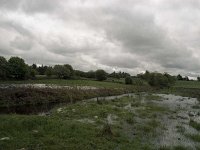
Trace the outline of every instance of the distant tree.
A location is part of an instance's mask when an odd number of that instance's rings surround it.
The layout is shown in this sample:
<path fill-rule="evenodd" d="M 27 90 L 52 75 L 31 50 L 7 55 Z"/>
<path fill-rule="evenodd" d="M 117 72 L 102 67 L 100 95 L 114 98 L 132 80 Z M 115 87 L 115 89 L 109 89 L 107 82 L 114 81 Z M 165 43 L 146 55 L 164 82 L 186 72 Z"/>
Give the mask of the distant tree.
<path fill-rule="evenodd" d="M 54 67 L 54 71 L 56 76 L 61 79 L 67 79 L 71 77 L 70 74 L 70 70 L 66 67 L 62 65 L 55 65 Z"/>
<path fill-rule="evenodd" d="M 132 78 L 129 76 L 125 78 L 125 84 L 132 84 L 133 82 Z"/>
<path fill-rule="evenodd" d="M 11 57 L 8 62 L 9 64 L 9 71 L 10 75 L 16 79 L 25 79 L 27 77 L 28 73 L 28 67 L 25 63 L 23 59 L 18 57 Z"/>
<path fill-rule="evenodd" d="M 87 77 L 86 72 L 85 72 L 78 70 L 74 70 L 74 71 L 75 76 L 82 77 Z"/>
<path fill-rule="evenodd" d="M 46 70 L 45 74 L 47 77 L 51 77 L 53 74 L 53 68 L 52 67 L 48 67 Z"/>
<path fill-rule="evenodd" d="M 149 84 L 149 85 L 162 88 L 167 87 L 168 87 L 172 86 L 175 82 L 175 78 L 172 76 L 166 73 L 163 74 L 155 72 L 151 73 L 146 71 L 145 74 L 141 74 L 137 76 L 140 78 L 146 80 Z"/>
<path fill-rule="evenodd" d="M 125 78 L 131 75 L 125 72 L 121 72 L 121 71 L 116 73 L 115 71 L 108 75 L 108 77 L 110 77 L 120 79 L 121 78 Z"/>
<path fill-rule="evenodd" d="M 183 80 L 188 81 L 190 81 L 188 76 L 185 76 L 183 79 Z"/>
<path fill-rule="evenodd" d="M 37 71 L 35 69 L 31 68 L 30 67 L 29 72 L 31 79 L 35 79 L 36 77 Z"/>
<path fill-rule="evenodd" d="M 177 76 L 177 80 L 183 80 L 183 78 L 180 74 L 178 75 Z"/>
<path fill-rule="evenodd" d="M 34 65 L 33 63 L 32 68 L 36 70 L 37 69 L 37 65 L 35 63 Z"/>
<path fill-rule="evenodd" d="M 197 81 L 200 81 L 200 77 L 197 77 Z"/>
<path fill-rule="evenodd" d="M 148 70 L 143 74 L 138 74 L 137 77 L 145 80 L 148 81 L 150 80 L 150 72 Z"/>
<path fill-rule="evenodd" d="M 95 78 L 95 72 L 91 70 L 92 71 L 88 71 L 86 74 L 86 77 L 89 78 Z"/>
<path fill-rule="evenodd" d="M 44 65 L 37 67 L 37 72 L 38 70 L 39 75 L 45 75 L 45 73 L 48 67 L 46 66 L 42 66 Z"/>
<path fill-rule="evenodd" d="M 0 79 L 5 79 L 9 76 L 8 67 L 8 63 L 6 59 L 4 57 L 0 56 Z"/>
<path fill-rule="evenodd" d="M 103 70 L 100 69 L 96 71 L 96 78 L 98 81 L 102 81 L 107 79 L 107 73 Z"/>
<path fill-rule="evenodd" d="M 65 64 L 64 67 L 68 69 L 70 72 L 70 76 L 71 78 L 74 74 L 74 71 L 72 66 L 68 64 Z"/>

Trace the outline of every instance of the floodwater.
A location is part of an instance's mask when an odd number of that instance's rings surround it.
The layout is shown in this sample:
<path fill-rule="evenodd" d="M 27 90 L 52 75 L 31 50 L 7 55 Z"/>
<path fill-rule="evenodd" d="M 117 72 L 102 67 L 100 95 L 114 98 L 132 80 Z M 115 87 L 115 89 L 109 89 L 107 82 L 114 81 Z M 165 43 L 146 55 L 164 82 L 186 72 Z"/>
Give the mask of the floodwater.
<path fill-rule="evenodd" d="M 98 89 L 97 87 L 91 86 L 67 86 L 63 85 L 62 87 L 62 85 L 48 84 L 0 84 L 0 88 L 2 89 L 11 88 L 47 88 L 56 89 L 61 88 L 72 89 L 74 88 L 84 90 Z"/>
<path fill-rule="evenodd" d="M 165 129 L 159 137 L 154 141 L 156 145 L 164 147 L 166 146 L 168 147 L 180 145 L 186 147 L 188 147 L 195 150 L 195 146 L 199 145 L 200 143 L 196 142 L 193 141 L 185 136 L 186 134 L 190 134 L 194 135 L 195 134 L 199 134 L 199 131 L 198 131 L 189 125 L 190 120 L 193 120 L 200 124 L 200 110 L 198 109 L 194 109 L 193 105 L 194 106 L 199 106 L 199 102 L 196 98 L 192 98 L 177 96 L 169 94 L 168 95 L 164 94 L 157 94 L 162 97 L 162 101 L 156 101 L 154 102 L 161 106 L 168 107 L 171 111 L 172 113 L 162 115 L 161 119 L 160 117 L 160 122 L 161 122 Z M 183 132 L 178 131 L 180 128 L 184 130 Z"/>
<path fill-rule="evenodd" d="M 189 135 L 200 134 L 197 130 L 189 125 L 191 119 L 195 121 L 195 122 L 200 123 L 200 112 L 199 107 L 193 107 L 196 106 L 200 106 L 199 102 L 196 98 L 192 98 L 172 95 L 173 94 L 153 94 L 161 97 L 159 100 L 151 100 L 156 105 L 164 107 L 169 108 L 169 112 L 161 115 L 160 117 L 156 118 L 162 124 L 163 128 L 158 131 L 159 132 L 158 136 L 154 139 L 152 141 L 158 148 L 163 147 L 173 147 L 178 145 L 190 148 L 190 149 L 195 150 L 196 146 L 200 146 L 200 143 L 194 141 L 184 135 L 191 134 Z M 12 107 L 8 108 L 0 109 L 0 113 L 8 113 L 27 114 L 50 115 L 51 109 L 55 107 L 66 105 L 67 104 L 46 104 L 44 105 L 28 106 Z M 125 94 L 116 96 L 98 97 L 90 99 L 84 100 L 84 102 L 91 101 L 111 100 L 115 99 L 119 99 L 123 97 L 134 97 L 137 95 L 133 93 Z M 137 97 L 139 96 L 141 103 L 145 103 L 149 101 L 148 99 L 144 98 L 147 93 L 140 93 Z M 40 88 L 44 88 L 49 87 L 49 85 L 41 84 L 31 84 L 32 87 Z M 115 119 L 117 116 L 108 115 L 107 119 L 110 124 L 114 123 L 113 117 Z M 92 123 L 92 120 L 79 120 L 82 122 L 88 122 Z M 123 108 L 127 109 L 132 108 L 129 104 Z M 21 84 L 16 87 L 26 87 L 30 85 L 21 85 Z M 51 88 L 59 88 L 64 86 L 57 86 Z M 89 87 L 80 87 L 86 89 Z M 184 131 L 180 131 L 180 129 L 184 129 Z M 8 85 L 11 86 L 17 86 L 15 85 Z M 7 88 L 6 86 L 2 88 Z M 68 88 L 68 86 L 65 87 Z"/>

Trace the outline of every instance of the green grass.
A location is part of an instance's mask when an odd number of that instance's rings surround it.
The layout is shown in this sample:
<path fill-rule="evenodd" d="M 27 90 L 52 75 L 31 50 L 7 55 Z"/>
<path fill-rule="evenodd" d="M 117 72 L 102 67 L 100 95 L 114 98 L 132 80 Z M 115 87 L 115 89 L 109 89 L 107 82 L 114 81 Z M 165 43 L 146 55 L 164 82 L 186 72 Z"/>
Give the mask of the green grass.
<path fill-rule="evenodd" d="M 200 134 L 187 134 L 186 136 L 190 138 L 191 139 L 196 142 L 200 142 Z"/>
<path fill-rule="evenodd" d="M 29 80 L 13 81 L 0 81 L 1 84 L 52 84 L 64 86 L 66 85 L 71 86 L 92 86 L 97 87 L 114 88 L 118 88 L 129 87 L 132 85 L 127 85 L 118 83 L 102 81 L 88 80 L 72 80 L 56 79 L 43 79 L 41 80 Z"/>
<path fill-rule="evenodd" d="M 189 125 L 196 129 L 196 130 L 200 131 L 200 123 L 198 123 L 192 120 L 190 120 Z"/>
<path fill-rule="evenodd" d="M 175 87 L 188 88 L 195 88 L 200 89 L 200 82 L 196 81 L 176 81 L 175 85 L 173 86 Z"/>
<path fill-rule="evenodd" d="M 80 149 L 89 150 L 97 149 L 102 150 L 118 149 L 125 150 L 131 150 L 135 149 L 140 150 L 146 149 L 147 150 L 152 150 L 156 148 L 150 143 L 150 139 L 144 137 L 144 133 L 147 135 L 153 133 L 159 126 L 159 122 L 153 119 L 146 122 L 139 123 L 135 120 L 136 114 L 129 110 L 123 107 L 136 99 L 125 97 L 121 99 L 110 101 L 104 101 L 100 104 L 94 101 L 88 102 L 79 102 L 60 108 L 56 108 L 52 111 L 50 116 L 40 116 L 32 115 L 28 116 L 24 115 L 0 115 L 0 139 L 4 137 L 9 137 L 9 140 L 0 140 L 0 149 L 12 150 L 15 149 L 35 149 L 50 150 L 57 149 L 55 150 L 63 149 L 76 150 Z M 113 117 L 113 123 L 110 124 L 107 119 L 110 113 Z M 133 137 L 132 133 L 135 133 L 135 129 L 138 129 L 136 134 Z M 123 105 L 119 105 L 120 102 Z"/>

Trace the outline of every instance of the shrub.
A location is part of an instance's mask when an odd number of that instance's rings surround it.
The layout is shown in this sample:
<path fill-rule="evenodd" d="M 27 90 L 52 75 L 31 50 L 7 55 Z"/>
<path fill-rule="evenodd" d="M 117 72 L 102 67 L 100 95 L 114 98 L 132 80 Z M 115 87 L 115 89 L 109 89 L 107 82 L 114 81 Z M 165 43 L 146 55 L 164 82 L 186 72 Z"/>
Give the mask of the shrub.
<path fill-rule="evenodd" d="M 98 81 L 102 81 L 107 79 L 107 73 L 103 70 L 97 70 L 95 74 L 96 78 Z"/>
<path fill-rule="evenodd" d="M 172 76 L 166 73 L 163 74 L 155 72 L 151 73 L 146 71 L 146 73 L 144 74 L 139 75 L 139 77 L 145 80 L 149 83 L 149 85 L 162 88 L 167 87 L 168 87 L 172 86 L 175 82 L 176 79 Z"/>
<path fill-rule="evenodd" d="M 53 74 L 53 69 L 50 67 L 48 67 L 45 73 L 45 74 L 47 77 L 51 77 Z"/>
<path fill-rule="evenodd" d="M 70 70 L 66 67 L 62 65 L 55 65 L 54 67 L 54 71 L 56 76 L 61 79 L 66 79 L 71 77 L 70 74 Z"/>
<path fill-rule="evenodd" d="M 129 76 L 125 78 L 125 84 L 132 84 L 133 82 L 132 78 Z"/>

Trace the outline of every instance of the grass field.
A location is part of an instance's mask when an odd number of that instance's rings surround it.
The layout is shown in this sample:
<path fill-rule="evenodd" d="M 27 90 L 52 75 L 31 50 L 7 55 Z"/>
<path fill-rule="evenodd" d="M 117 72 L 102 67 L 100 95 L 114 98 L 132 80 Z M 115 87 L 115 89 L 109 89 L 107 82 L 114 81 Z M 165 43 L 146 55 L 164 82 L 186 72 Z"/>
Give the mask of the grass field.
<path fill-rule="evenodd" d="M 126 85 L 123 83 L 117 83 L 110 81 L 103 81 L 87 80 L 71 80 L 55 79 L 43 79 L 41 80 L 30 80 L 14 81 L 0 81 L 0 84 L 52 84 L 64 86 L 66 85 L 71 86 L 91 86 L 98 87 L 113 88 L 117 88 L 130 87 L 133 85 Z"/>
<path fill-rule="evenodd" d="M 174 86 L 174 87 L 181 88 L 193 88 L 200 89 L 200 82 L 196 81 L 176 81 L 175 85 Z"/>
<path fill-rule="evenodd" d="M 101 150 L 161 150 L 193 150 L 186 145 L 180 145 L 185 141 L 179 141 L 174 135 L 170 141 L 175 141 L 176 145 L 172 145 L 166 141 L 167 145 L 163 144 L 164 141 L 160 140 L 167 132 L 165 131 L 171 131 L 171 122 L 173 123 L 173 119 L 177 119 L 180 109 L 172 109 L 163 103 L 163 99 L 161 96 L 149 94 L 138 94 L 118 99 L 95 101 L 82 101 L 64 106 L 55 108 L 50 111 L 49 115 L 15 115 L 17 114 L 9 115 L 0 115 L 0 149 L 5 150 L 12 150 L 16 149 L 25 150 L 60 150 L 64 149 L 71 150 L 92 150 L 96 149 Z M 193 134 L 187 135 L 186 128 L 183 133 L 182 129 L 186 124 L 176 123 L 180 125 L 173 124 L 174 129 L 179 127 L 179 130 L 168 133 L 171 134 L 177 135 L 182 138 L 186 138 L 191 141 L 195 141 L 199 142 L 199 134 Z M 199 131 L 199 124 L 191 121 L 188 125 Z M 198 150 L 198 142 L 194 145 Z"/>
<path fill-rule="evenodd" d="M 156 135 L 156 128 L 159 128 L 159 123 L 154 118 L 154 113 L 165 113 L 164 109 L 150 105 L 141 104 L 140 99 L 128 98 L 124 98 L 111 101 L 103 102 L 99 105 L 96 101 L 90 102 L 80 102 L 52 110 L 51 116 L 36 116 L 32 115 L 28 116 L 24 115 L 0 115 L 0 139 L 4 137 L 5 140 L 0 140 L 0 149 L 4 149 L 8 150 L 19 149 L 56 150 L 66 149 L 73 150 L 80 149 L 87 150 L 91 150 L 95 149 L 104 150 L 116 149 L 127 150 L 139 149 L 154 150 L 154 146 L 150 142 L 151 137 Z M 130 103 L 132 103 L 132 108 L 137 107 L 138 109 L 137 114 L 130 110 L 124 107 Z M 137 117 L 150 118 L 147 121 L 141 122 L 136 121 Z M 147 113 L 141 113 L 140 109 L 144 109 L 144 106 L 147 110 Z M 137 132 L 134 130 L 137 129 Z"/>

